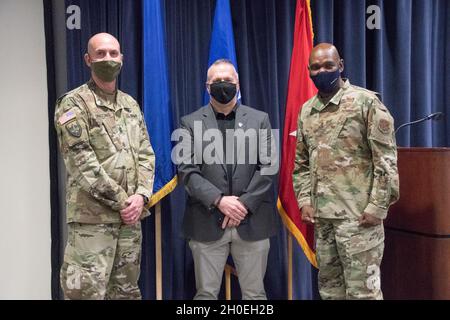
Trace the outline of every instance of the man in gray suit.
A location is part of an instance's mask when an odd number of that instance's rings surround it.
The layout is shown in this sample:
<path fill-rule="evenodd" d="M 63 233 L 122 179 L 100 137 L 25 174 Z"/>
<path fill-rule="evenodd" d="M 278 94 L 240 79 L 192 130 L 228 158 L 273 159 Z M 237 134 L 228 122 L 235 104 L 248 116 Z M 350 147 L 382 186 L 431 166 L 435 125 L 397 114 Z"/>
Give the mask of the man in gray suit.
<path fill-rule="evenodd" d="M 210 96 L 210 103 L 181 119 L 181 128 L 183 132 L 183 139 L 176 147 L 183 155 L 178 168 L 179 178 L 184 184 L 188 195 L 183 225 L 183 230 L 193 254 L 197 292 L 194 299 L 217 299 L 220 288 L 224 267 L 230 252 L 235 264 L 243 299 L 267 299 L 263 281 L 266 269 L 270 244 L 269 237 L 277 233 L 278 221 L 274 208 L 272 178 L 278 168 L 274 169 L 276 158 L 273 138 L 268 114 L 240 104 L 236 98 L 239 87 L 238 75 L 232 63 L 227 60 L 221 59 L 214 62 L 208 70 L 206 87 Z"/>

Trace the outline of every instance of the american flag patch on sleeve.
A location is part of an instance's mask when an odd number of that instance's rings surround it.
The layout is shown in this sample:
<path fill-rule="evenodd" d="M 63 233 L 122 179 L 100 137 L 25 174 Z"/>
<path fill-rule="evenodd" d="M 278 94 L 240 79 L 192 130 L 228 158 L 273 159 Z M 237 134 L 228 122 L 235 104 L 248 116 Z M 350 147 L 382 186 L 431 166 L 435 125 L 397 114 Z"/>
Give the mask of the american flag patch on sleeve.
<path fill-rule="evenodd" d="M 72 119 L 76 117 L 75 112 L 71 111 L 68 111 L 61 116 L 58 121 L 60 124 L 61 125 L 65 124 L 67 122 Z"/>

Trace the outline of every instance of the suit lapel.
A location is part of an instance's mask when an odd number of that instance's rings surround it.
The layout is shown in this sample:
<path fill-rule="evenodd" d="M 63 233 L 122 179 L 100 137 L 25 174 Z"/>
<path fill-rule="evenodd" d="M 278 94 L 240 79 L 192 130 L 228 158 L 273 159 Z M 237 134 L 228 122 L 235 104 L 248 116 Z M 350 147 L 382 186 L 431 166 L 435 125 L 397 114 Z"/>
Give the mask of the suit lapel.
<path fill-rule="evenodd" d="M 209 103 L 208 105 L 204 107 L 203 112 L 203 123 L 205 127 L 205 129 L 218 129 L 218 125 L 215 116 L 213 109 L 212 111 L 212 107 Z"/>

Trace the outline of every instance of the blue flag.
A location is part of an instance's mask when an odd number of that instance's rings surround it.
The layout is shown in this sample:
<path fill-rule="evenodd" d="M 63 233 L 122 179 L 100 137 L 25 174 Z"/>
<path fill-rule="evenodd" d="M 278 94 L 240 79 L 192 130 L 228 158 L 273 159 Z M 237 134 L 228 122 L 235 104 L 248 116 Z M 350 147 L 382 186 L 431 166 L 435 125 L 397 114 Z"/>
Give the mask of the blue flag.
<path fill-rule="evenodd" d="M 164 34 L 165 34 L 161 4 L 161 0 L 152 0 L 143 2 L 143 108 L 144 116 L 147 126 L 151 144 L 154 150 L 156 159 L 155 168 L 155 178 L 153 190 L 153 195 L 150 201 L 150 206 L 159 202 L 162 198 L 173 190 L 177 182 L 175 170 L 171 160 L 171 153 L 172 145 L 171 141 L 172 123 L 172 117 L 170 106 L 168 74 Z"/>
<path fill-rule="evenodd" d="M 208 67 L 218 59 L 229 59 L 238 71 L 233 30 L 230 5 L 229 0 L 217 0 L 216 5 L 211 38 L 209 58 L 208 63 Z M 209 94 L 205 89 L 204 100 L 204 104 L 209 103 Z M 238 100 L 240 97 L 240 93 L 238 93 Z"/>

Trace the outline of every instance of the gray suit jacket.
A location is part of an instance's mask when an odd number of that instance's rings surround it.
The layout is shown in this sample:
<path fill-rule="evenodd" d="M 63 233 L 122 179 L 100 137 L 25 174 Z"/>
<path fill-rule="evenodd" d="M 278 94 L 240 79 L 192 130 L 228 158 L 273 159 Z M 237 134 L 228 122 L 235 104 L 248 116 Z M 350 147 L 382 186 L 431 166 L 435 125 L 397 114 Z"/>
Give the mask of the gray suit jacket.
<path fill-rule="evenodd" d="M 260 147 L 259 143 L 250 145 L 243 140 L 238 139 L 234 147 L 234 159 L 232 181 L 232 195 L 238 196 L 248 209 L 249 213 L 237 228 L 238 233 L 243 240 L 254 241 L 267 238 L 277 233 L 278 223 L 273 198 L 272 180 L 274 175 L 261 175 L 261 169 L 269 165 L 266 160 L 262 163 L 259 155 Z M 188 195 L 183 224 L 183 233 L 186 238 L 205 242 L 219 240 L 225 231 L 220 227 L 224 215 L 212 204 L 221 195 L 230 195 L 229 191 L 226 164 L 220 163 L 191 163 L 195 161 L 187 161 L 178 165 L 179 180 L 184 184 Z M 186 129 L 187 139 L 180 143 L 187 147 L 190 143 L 191 153 L 183 157 L 188 160 L 198 157 L 210 150 L 211 141 L 202 141 L 194 146 L 195 135 L 204 134 L 207 129 L 218 129 L 217 123 L 214 112 L 211 106 L 207 105 L 181 119 L 181 128 Z M 268 114 L 240 104 L 236 111 L 235 129 L 255 129 L 256 133 L 260 129 L 271 129 Z M 257 161 L 251 161 L 251 152 L 253 156 L 257 151 Z M 245 161 L 236 161 L 244 155 Z M 267 138 L 270 146 L 270 133 Z M 223 149 L 222 143 L 219 143 L 221 150 Z M 201 127 L 202 133 L 198 132 Z"/>

